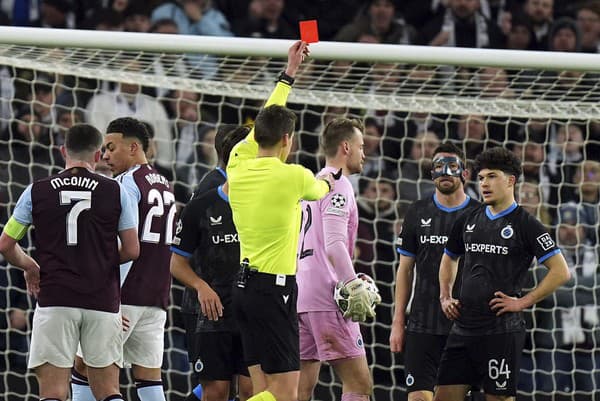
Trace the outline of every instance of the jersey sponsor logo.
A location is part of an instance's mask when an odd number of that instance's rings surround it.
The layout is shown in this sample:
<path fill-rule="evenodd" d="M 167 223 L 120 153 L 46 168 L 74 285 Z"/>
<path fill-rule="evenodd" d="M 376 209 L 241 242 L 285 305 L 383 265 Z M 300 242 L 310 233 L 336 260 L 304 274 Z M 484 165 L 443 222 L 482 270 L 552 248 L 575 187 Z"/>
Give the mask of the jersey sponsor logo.
<path fill-rule="evenodd" d="M 425 219 L 421 218 L 421 227 L 430 227 L 432 219 L 432 218 Z"/>
<path fill-rule="evenodd" d="M 222 216 L 215 217 L 209 216 L 210 225 L 213 226 L 217 225 L 221 225 L 222 223 Z"/>
<path fill-rule="evenodd" d="M 506 246 L 501 246 L 492 244 L 478 243 L 465 243 L 465 251 L 473 253 L 482 253 L 502 255 L 507 255 L 509 248 Z"/>
<path fill-rule="evenodd" d="M 540 245 L 544 251 L 551 249 L 555 245 L 554 242 L 548 233 L 544 233 L 536 238 L 537 241 Z"/>
<path fill-rule="evenodd" d="M 413 375 L 409 373 L 406 377 L 406 384 L 407 386 L 411 386 L 415 384 L 414 383 L 415 380 Z"/>
<path fill-rule="evenodd" d="M 331 198 L 331 205 L 335 208 L 343 208 L 346 204 L 346 198 L 343 194 L 337 193 L 335 193 Z"/>
<path fill-rule="evenodd" d="M 236 232 L 235 234 L 213 235 L 211 236 L 212 242 L 216 245 L 222 243 L 226 244 L 237 243 L 239 242 L 238 235 Z"/>
<path fill-rule="evenodd" d="M 446 244 L 448 240 L 448 236 L 436 235 L 420 235 L 420 240 L 421 244 L 428 244 L 426 243 L 433 244 L 442 244 L 442 245 Z"/>
<path fill-rule="evenodd" d="M 503 239 L 510 239 L 514 235 L 514 231 L 511 225 L 507 225 L 501 230 L 500 234 Z"/>
<path fill-rule="evenodd" d="M 470 224 L 472 225 L 467 224 L 466 227 L 466 232 L 471 233 L 472 233 L 476 225 L 477 224 Z"/>

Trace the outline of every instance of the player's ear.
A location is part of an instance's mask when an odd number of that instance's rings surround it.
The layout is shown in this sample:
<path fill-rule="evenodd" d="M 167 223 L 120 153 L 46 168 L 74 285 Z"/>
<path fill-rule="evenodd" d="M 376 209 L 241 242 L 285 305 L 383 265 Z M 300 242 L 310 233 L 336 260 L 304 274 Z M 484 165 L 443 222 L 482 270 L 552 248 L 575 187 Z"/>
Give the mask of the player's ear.
<path fill-rule="evenodd" d="M 98 163 L 102 157 L 102 152 L 101 150 L 97 150 L 94 154 L 94 163 Z"/>
<path fill-rule="evenodd" d="M 60 152 L 63 157 L 63 158 L 66 162 L 67 157 L 67 154 L 65 145 L 61 145 L 60 148 Z"/>

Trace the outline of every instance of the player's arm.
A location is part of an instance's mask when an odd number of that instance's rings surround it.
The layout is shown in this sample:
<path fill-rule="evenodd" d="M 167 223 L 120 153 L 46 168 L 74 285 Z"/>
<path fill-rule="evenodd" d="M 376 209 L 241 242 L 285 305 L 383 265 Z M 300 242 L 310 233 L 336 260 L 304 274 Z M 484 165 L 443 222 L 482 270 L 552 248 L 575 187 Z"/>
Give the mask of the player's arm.
<path fill-rule="evenodd" d="M 138 235 L 138 214 L 137 205 L 129 194 L 120 183 L 119 185 L 121 209 L 121 212 L 118 225 L 118 234 L 121 244 L 119 250 L 119 255 L 120 263 L 124 263 L 138 258 L 140 250 Z"/>
<path fill-rule="evenodd" d="M 311 171 L 301 166 L 294 166 L 301 171 L 299 179 L 301 187 L 300 194 L 301 199 L 309 201 L 318 200 L 322 198 L 335 188 L 335 179 L 332 174 L 328 174 L 325 176 L 319 176 L 315 177 Z"/>
<path fill-rule="evenodd" d="M 459 258 L 464 252 L 463 232 L 467 214 L 465 213 L 462 217 L 455 221 L 452 228 L 441 259 L 438 276 L 440 287 L 440 302 L 442 310 L 448 319 L 452 320 L 457 319 L 460 315 L 459 310 L 460 306 L 460 302 L 452 297 L 452 293 L 458 270 L 458 264 Z"/>
<path fill-rule="evenodd" d="M 9 263 L 25 271 L 25 276 L 28 292 L 32 295 L 37 296 L 39 289 L 39 282 L 40 278 L 39 271 L 39 266 L 35 260 L 25 253 L 18 243 L 25 235 L 29 226 L 32 224 L 32 216 L 31 185 L 29 185 L 21 195 L 18 200 L 12 215 L 6 224 L 0 237 L 0 252 Z"/>
<path fill-rule="evenodd" d="M 407 305 L 411 295 L 415 260 L 414 256 L 409 256 L 401 253 L 398 268 L 397 267 L 394 301 L 394 312 L 390 337 L 390 348 L 392 352 L 400 352 L 403 350 L 404 340 L 405 318 Z"/>
<path fill-rule="evenodd" d="M 548 270 L 547 274 L 538 285 L 530 292 L 521 298 L 509 296 L 499 291 L 494 294 L 495 296 L 490 302 L 491 309 L 495 311 L 498 316 L 507 312 L 518 312 L 535 304 L 549 295 L 570 279 L 571 275 L 566 262 L 562 253 L 558 252 L 546 259 L 543 263 Z"/>

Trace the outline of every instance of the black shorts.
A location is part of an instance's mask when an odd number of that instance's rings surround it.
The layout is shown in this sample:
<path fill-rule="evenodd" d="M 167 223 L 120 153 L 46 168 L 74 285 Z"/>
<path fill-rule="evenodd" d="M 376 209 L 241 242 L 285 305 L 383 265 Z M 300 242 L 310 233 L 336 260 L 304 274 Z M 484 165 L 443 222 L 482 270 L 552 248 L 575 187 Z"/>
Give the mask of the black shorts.
<path fill-rule="evenodd" d="M 296 303 L 297 299 L 297 287 L 295 277 L 262 273 L 254 273 L 247 280 L 245 288 L 234 287 L 234 313 L 240 329 L 245 359 L 247 366 L 260 365 L 263 371 L 268 374 L 296 371 L 300 370 L 299 345 L 299 333 Z"/>
<path fill-rule="evenodd" d="M 499 334 L 475 336 L 462 336 L 454 334 L 449 335 L 444 352 L 441 359 L 438 375 L 438 385 L 467 384 L 481 384 L 483 389 L 486 394 L 509 396 L 515 396 L 520 368 L 521 357 L 525 339 L 525 331 Z"/>
<path fill-rule="evenodd" d="M 405 369 L 405 381 L 407 388 L 407 392 L 424 390 L 433 392 L 434 388 L 437 383 L 437 374 L 440 361 L 446 342 L 447 336 L 410 332 L 406 332 L 404 357 Z"/>
<path fill-rule="evenodd" d="M 196 323 L 198 319 L 198 315 L 192 314 L 184 314 L 184 322 L 186 330 L 186 340 L 187 344 L 189 361 L 193 364 L 193 370 L 198 375 L 198 379 L 210 381 L 215 380 L 230 380 L 234 375 L 239 374 L 249 376 L 247 368 L 244 362 L 241 338 L 239 332 L 229 331 L 212 331 L 200 332 L 196 331 Z"/>

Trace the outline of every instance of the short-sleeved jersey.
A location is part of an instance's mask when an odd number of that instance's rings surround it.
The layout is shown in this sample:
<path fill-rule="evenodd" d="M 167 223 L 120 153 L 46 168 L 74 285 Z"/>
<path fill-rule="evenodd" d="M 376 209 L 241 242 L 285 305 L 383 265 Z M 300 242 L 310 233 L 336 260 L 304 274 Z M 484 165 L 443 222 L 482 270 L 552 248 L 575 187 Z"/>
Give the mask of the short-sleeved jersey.
<path fill-rule="evenodd" d="M 339 280 L 338 275 L 325 250 L 324 220 L 329 219 L 341 220 L 347 229 L 345 235 L 347 240 L 346 247 L 351 260 L 353 254 L 356 240 L 358 224 L 358 211 L 352 185 L 346 176 L 342 176 L 336 182 L 335 189 L 320 200 L 310 202 L 302 201 L 302 225 L 298 247 L 298 269 L 297 273 L 298 295 L 297 309 L 299 313 L 313 311 L 337 311 L 338 307 L 334 300 L 333 295 L 336 284 Z M 327 166 L 320 173 L 335 173 L 336 169 Z"/>
<path fill-rule="evenodd" d="M 21 196 L 12 216 L 23 226 L 34 225 L 36 230 L 35 240 L 36 258 L 40 266 L 40 290 L 38 301 L 39 306 L 64 306 L 117 313 L 120 307 L 118 231 L 136 228 L 137 218 L 131 211 L 129 198 L 118 182 L 79 167 L 75 167 L 33 183 Z"/>
<path fill-rule="evenodd" d="M 185 207 L 177 224 L 177 231 L 171 246 L 171 251 L 188 258 L 193 254 L 197 256 L 194 272 L 210 285 L 213 290 L 218 294 L 223 306 L 223 317 L 216 321 L 203 320 L 201 326 L 196 328 L 205 331 L 228 331 L 234 329 L 232 301 L 232 289 L 240 268 L 239 257 L 239 242 L 227 196 L 220 187 L 208 191 L 196 198 L 191 200 Z M 200 309 L 196 290 L 186 287 L 181 308 L 183 313 L 199 313 Z"/>
<path fill-rule="evenodd" d="M 452 323 L 443 313 L 439 301 L 440 288 L 439 283 L 439 268 L 444 249 L 453 225 L 459 217 L 481 205 L 469 197 L 460 205 L 452 208 L 441 206 L 435 194 L 430 197 L 413 202 L 407 210 L 401 231 L 396 242 L 396 249 L 399 254 L 415 258 L 415 282 L 409 317 L 407 323 L 407 330 L 412 332 L 439 335 L 447 335 L 450 331 Z M 457 295 L 460 284 L 456 282 L 454 290 Z"/>
<path fill-rule="evenodd" d="M 263 157 L 240 161 L 236 167 L 228 169 L 229 196 L 234 222 L 239 235 L 241 246 L 241 259 L 248 258 L 250 265 L 264 273 L 291 275 L 296 274 L 296 251 L 300 229 L 301 211 L 300 200 L 314 200 L 322 198 L 329 192 L 328 184 L 322 180 L 317 180 L 309 170 L 299 165 L 286 164 L 273 157 Z"/>
<path fill-rule="evenodd" d="M 173 226 L 176 211 L 175 198 L 167 179 L 148 164 L 135 166 L 117 177 L 133 200 L 137 205 L 139 220 L 138 236 L 140 243 L 140 255 L 133 263 L 122 286 L 121 295 L 121 302 L 126 305 L 149 306 L 159 307 L 167 310 L 171 280 L 170 269 L 170 259 L 171 253 L 169 249 L 173 235 Z"/>
<path fill-rule="evenodd" d="M 451 332 L 463 335 L 499 334 L 524 330 L 524 321 L 521 313 L 507 313 L 497 316 L 488 304 L 496 291 L 501 291 L 509 296 L 520 296 L 528 270 L 532 264 L 534 257 L 541 263 L 560 252 L 546 229 L 540 222 L 521 207 L 515 203 L 507 209 L 495 215 L 491 213 L 490 208 L 483 205 L 464 215 L 455 223 L 447 243 L 445 251 L 450 257 L 464 257 L 464 265 L 462 271 L 462 283 L 459 299 L 462 306 L 460 310 L 460 318 L 456 320 Z"/>

